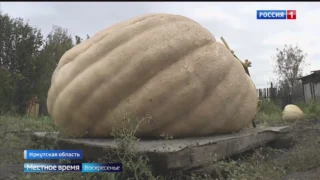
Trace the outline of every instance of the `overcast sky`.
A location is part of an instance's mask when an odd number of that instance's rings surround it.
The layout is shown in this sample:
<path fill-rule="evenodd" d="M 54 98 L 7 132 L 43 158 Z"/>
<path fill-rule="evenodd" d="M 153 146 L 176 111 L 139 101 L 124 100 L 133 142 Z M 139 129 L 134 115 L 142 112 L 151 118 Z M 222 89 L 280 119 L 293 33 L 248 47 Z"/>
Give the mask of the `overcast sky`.
<path fill-rule="evenodd" d="M 58 25 L 64 28 L 67 28 L 70 34 L 85 37 L 87 33 L 91 36 L 102 29 L 106 28 L 115 23 L 137 16 L 149 13 L 168 13 L 186 16 L 198 22 L 205 28 L 209 30 L 219 41 L 222 35 L 240 59 L 248 59 L 252 62 L 252 66 L 250 70 L 252 78 L 258 88 L 267 87 L 270 80 L 274 78 L 273 71 L 273 61 L 272 57 L 276 52 L 276 48 L 283 48 L 284 44 L 299 45 L 308 55 L 306 60 L 309 66 L 304 69 L 304 74 L 309 74 L 311 70 L 315 70 L 320 69 L 320 2 L 267 2 L 261 3 L 247 2 L 9 2 L 1 2 L 1 10 L 5 13 L 7 13 L 13 17 L 21 17 L 42 30 L 43 34 L 47 35 L 51 30 L 53 25 Z M 256 20 L 256 10 L 276 10 L 297 10 L 297 20 Z"/>

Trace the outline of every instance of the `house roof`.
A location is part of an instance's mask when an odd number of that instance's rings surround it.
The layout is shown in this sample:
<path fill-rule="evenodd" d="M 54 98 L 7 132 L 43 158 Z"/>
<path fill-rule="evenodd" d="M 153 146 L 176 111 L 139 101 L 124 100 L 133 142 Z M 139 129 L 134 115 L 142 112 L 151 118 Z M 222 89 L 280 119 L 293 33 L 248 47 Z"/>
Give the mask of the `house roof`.
<path fill-rule="evenodd" d="M 320 70 L 315 70 L 310 72 L 312 72 L 312 73 L 308 75 L 298 78 L 297 77 L 298 80 L 302 80 L 308 77 L 316 75 L 320 75 Z"/>
<path fill-rule="evenodd" d="M 317 74 L 320 74 L 320 70 L 316 70 L 314 71 L 310 71 Z"/>

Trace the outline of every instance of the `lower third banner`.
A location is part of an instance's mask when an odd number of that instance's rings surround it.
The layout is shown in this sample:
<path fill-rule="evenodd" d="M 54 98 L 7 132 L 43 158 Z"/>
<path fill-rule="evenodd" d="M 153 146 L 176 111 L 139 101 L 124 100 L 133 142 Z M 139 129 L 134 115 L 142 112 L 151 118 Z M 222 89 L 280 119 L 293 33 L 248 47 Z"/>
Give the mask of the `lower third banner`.
<path fill-rule="evenodd" d="M 121 172 L 123 171 L 121 163 L 110 163 L 106 164 L 102 163 L 82 163 L 82 172 L 94 173 L 95 172 Z"/>
<path fill-rule="evenodd" d="M 36 173 L 41 172 L 82 172 L 82 164 L 80 163 L 65 164 L 49 163 L 24 163 L 24 172 L 32 172 Z"/>
<path fill-rule="evenodd" d="M 106 164 L 102 163 L 68 163 L 64 164 L 52 163 L 24 163 L 24 172 L 29 173 L 50 172 L 83 172 L 87 173 L 108 172 L 121 172 L 123 171 L 122 167 L 123 168 L 121 163 L 110 163 Z"/>

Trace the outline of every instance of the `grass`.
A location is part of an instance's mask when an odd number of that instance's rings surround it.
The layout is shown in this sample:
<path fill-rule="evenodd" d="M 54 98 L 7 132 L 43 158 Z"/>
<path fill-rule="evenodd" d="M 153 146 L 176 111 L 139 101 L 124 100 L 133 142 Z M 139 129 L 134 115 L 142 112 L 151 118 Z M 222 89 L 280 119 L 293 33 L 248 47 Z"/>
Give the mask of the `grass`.
<path fill-rule="evenodd" d="M 259 122 L 260 124 L 268 126 L 283 125 L 287 124 L 287 122 L 283 122 L 281 118 L 282 118 L 282 110 L 279 104 L 271 102 L 272 101 L 262 101 L 258 110 L 258 112 L 256 118 Z M 310 120 L 320 118 L 320 103 L 297 103 L 296 105 L 301 108 L 305 115 L 305 120 Z"/>
<path fill-rule="evenodd" d="M 260 125 L 269 126 L 274 126 L 279 125 L 284 123 L 281 120 L 281 115 L 282 111 L 280 105 L 277 104 L 270 101 L 260 101 L 256 117 L 256 119 Z"/>
<path fill-rule="evenodd" d="M 34 173 L 26 175 L 22 173 L 12 176 L 13 179 L 51 179 L 55 180 L 62 179 L 105 179 L 112 180 L 129 179 L 128 175 L 135 177 L 131 179 L 148 179 L 153 180 L 158 179 L 152 175 L 150 168 L 147 164 L 147 159 L 138 155 L 134 148 L 134 142 L 138 141 L 133 135 L 134 131 L 125 132 L 125 129 L 118 129 L 113 134 L 120 147 L 118 151 L 113 153 L 118 155 L 116 162 L 122 162 L 124 171 L 124 173 L 96 173 L 92 174 L 70 173 L 57 173 L 52 176 L 52 174 Z M 0 116 L 0 126 L 1 136 L 0 143 L 1 145 L 0 152 L 8 150 L 9 156 L 0 156 L 0 167 L 4 168 L 5 163 L 14 164 L 21 164 L 25 162 L 22 155 L 23 150 L 28 149 L 52 149 L 52 147 L 47 147 L 42 144 L 42 142 L 33 142 L 30 138 L 29 133 L 43 131 L 57 131 L 51 119 L 46 117 L 43 117 L 35 119 L 12 116 L 5 115 L 7 116 Z M 47 161 L 38 161 L 42 163 Z M 67 163 L 71 161 L 63 161 Z M 133 120 L 128 118 L 127 120 Z"/>
<path fill-rule="evenodd" d="M 320 131 L 312 130 L 313 126 L 310 120 L 316 119 L 320 119 L 320 104 L 313 103 L 309 104 L 297 104 L 305 113 L 307 119 L 297 124 L 290 124 L 293 129 L 293 134 L 298 142 L 293 148 L 284 150 L 279 150 L 268 147 L 262 147 L 254 150 L 237 158 L 228 159 L 212 164 L 211 171 L 204 173 L 197 173 L 177 172 L 164 176 L 157 176 L 149 165 L 147 157 L 142 156 L 137 153 L 135 146 L 138 139 L 133 136 L 137 126 L 133 126 L 130 130 L 124 128 L 116 129 L 113 134 L 118 145 L 120 147 L 118 151 L 113 153 L 115 156 L 114 162 L 122 162 L 125 173 L 90 173 L 86 174 L 76 173 L 38 173 L 40 174 L 32 173 L 28 174 L 18 173 L 11 175 L 11 179 L 49 179 L 47 180 L 70 179 L 102 179 L 113 180 L 132 179 L 141 180 L 146 179 L 155 180 L 176 179 L 174 180 L 185 179 L 193 180 L 202 179 L 227 179 L 233 180 L 268 179 L 273 180 L 282 179 L 286 174 L 294 172 L 305 171 L 320 166 L 320 156 L 319 152 L 320 146 Z M 26 149 L 49 149 L 53 148 L 44 146 L 43 142 L 32 142 L 29 135 L 33 132 L 40 131 L 57 131 L 51 119 L 47 117 L 42 117 L 34 119 L 30 118 L 11 115 L 2 115 L 0 118 L 0 152 L 7 155 L 0 156 L 0 168 L 4 168 L 8 164 L 23 164 L 22 151 Z M 271 102 L 261 102 L 256 118 L 259 123 L 266 126 L 284 125 L 289 123 L 281 121 L 281 111 L 280 107 Z M 141 120 L 126 115 L 124 123 L 136 122 Z M 103 160 L 97 160 L 98 162 Z"/>
<path fill-rule="evenodd" d="M 304 103 L 299 103 L 301 104 L 297 104 L 303 111 L 306 115 L 306 118 L 309 119 L 316 119 L 320 117 L 320 104 L 318 103 L 310 103 L 306 104 Z"/>

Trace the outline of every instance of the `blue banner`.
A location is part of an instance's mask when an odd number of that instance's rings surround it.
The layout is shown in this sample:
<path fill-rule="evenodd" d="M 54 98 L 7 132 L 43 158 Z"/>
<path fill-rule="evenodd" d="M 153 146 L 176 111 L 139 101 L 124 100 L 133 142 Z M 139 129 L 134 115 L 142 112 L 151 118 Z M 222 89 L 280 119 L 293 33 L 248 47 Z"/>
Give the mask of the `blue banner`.
<path fill-rule="evenodd" d="M 81 159 L 83 158 L 83 154 L 82 150 L 24 150 L 24 159 L 31 160 L 35 160 L 52 159 Z"/>
<path fill-rule="evenodd" d="M 49 172 L 82 172 L 82 164 L 80 163 L 75 163 L 69 164 L 71 163 L 66 164 L 50 163 L 24 163 L 24 172 L 29 173 Z"/>
<path fill-rule="evenodd" d="M 121 163 L 111 163 L 107 164 L 99 163 L 82 163 L 82 172 L 92 173 L 101 172 L 121 172 L 123 171 Z"/>
<path fill-rule="evenodd" d="M 257 10 L 257 19 L 287 19 L 287 11 L 285 10 Z"/>

